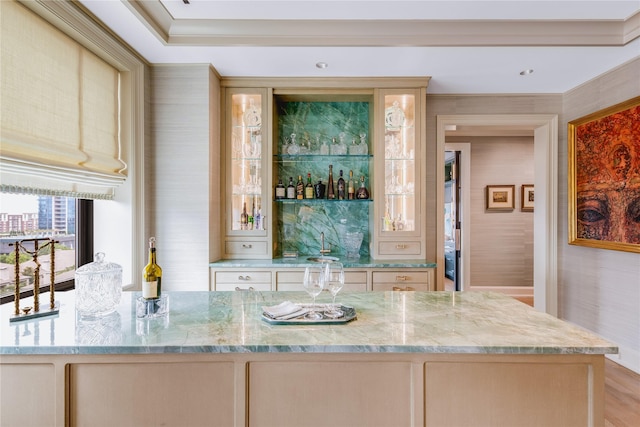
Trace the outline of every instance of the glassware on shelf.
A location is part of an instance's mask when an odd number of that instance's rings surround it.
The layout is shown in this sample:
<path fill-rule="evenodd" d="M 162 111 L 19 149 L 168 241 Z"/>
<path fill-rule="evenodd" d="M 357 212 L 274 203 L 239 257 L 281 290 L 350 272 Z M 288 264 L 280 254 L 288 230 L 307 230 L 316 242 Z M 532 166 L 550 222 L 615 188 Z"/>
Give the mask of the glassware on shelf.
<path fill-rule="evenodd" d="M 254 99 L 250 97 L 249 101 L 249 105 L 245 111 L 243 115 L 244 122 L 245 126 L 252 127 L 257 127 L 261 126 L 261 109 L 254 104 Z"/>
<path fill-rule="evenodd" d="M 323 290 L 325 283 L 326 266 L 323 262 L 319 265 L 306 267 L 304 275 L 303 284 L 305 290 L 314 300 L 309 312 L 305 316 L 307 319 L 314 320 L 322 319 L 323 315 L 316 311 L 316 298 Z"/>
<path fill-rule="evenodd" d="M 405 115 L 404 111 L 400 107 L 398 101 L 394 101 L 392 105 L 385 109 L 385 127 L 391 130 L 398 130 L 404 125 L 405 119 Z"/>
<path fill-rule="evenodd" d="M 294 155 L 299 154 L 300 150 L 300 148 L 298 145 L 296 141 L 296 135 L 297 134 L 293 133 L 291 135 L 290 142 L 287 147 L 287 154 Z"/>
<path fill-rule="evenodd" d="M 347 258 L 360 258 L 360 249 L 364 236 L 362 232 L 346 232 L 344 238 L 343 242 L 345 249 Z"/>
<path fill-rule="evenodd" d="M 341 318 L 345 313 L 337 307 L 335 300 L 337 295 L 344 285 L 345 277 L 343 266 L 340 262 L 333 262 L 331 263 L 327 263 L 326 269 L 325 288 L 329 290 L 333 298 L 332 304 L 328 306 L 324 313 L 326 317 L 335 318 Z"/>
<path fill-rule="evenodd" d="M 359 153 L 359 154 L 363 155 L 367 155 L 368 153 L 368 146 L 366 142 L 366 133 L 360 133 L 359 136 L 360 136 Z"/>

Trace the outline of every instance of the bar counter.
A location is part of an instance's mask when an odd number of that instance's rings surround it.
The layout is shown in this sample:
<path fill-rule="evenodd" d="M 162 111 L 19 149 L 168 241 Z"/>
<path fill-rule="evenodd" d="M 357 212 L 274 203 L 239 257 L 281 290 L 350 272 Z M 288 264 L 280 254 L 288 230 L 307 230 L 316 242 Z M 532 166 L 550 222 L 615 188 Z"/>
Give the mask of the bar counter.
<path fill-rule="evenodd" d="M 496 293 L 406 292 L 340 293 L 336 302 L 356 308 L 357 319 L 346 324 L 328 325 L 272 325 L 261 319 L 262 306 L 271 306 L 280 302 L 311 303 L 311 298 L 304 292 L 242 292 L 169 292 L 169 315 L 153 319 L 138 319 L 135 315 L 136 292 L 124 292 L 117 312 L 98 318 L 76 317 L 73 292 L 57 293 L 55 299 L 61 303 L 60 314 L 51 318 L 9 323 L 8 318 L 13 308 L 12 303 L 2 306 L 2 327 L 0 354 L 118 354 L 147 353 L 233 353 L 255 352 L 386 353 L 391 352 L 501 354 L 604 354 L 618 352 L 616 347 L 585 330 L 540 312 L 511 298 Z M 331 302 L 330 297 L 325 291 L 317 300 L 318 304 Z"/>
<path fill-rule="evenodd" d="M 153 319 L 136 319 L 134 302 L 139 293 L 125 292 L 117 312 L 97 319 L 76 317 L 73 292 L 55 294 L 61 310 L 57 316 L 8 323 L 14 305 L 3 305 L 0 349 L 1 425 L 62 425 L 299 426 L 475 426 L 604 425 L 604 355 L 617 352 L 616 346 L 583 329 L 540 312 L 509 297 L 494 293 L 408 292 L 339 293 L 337 301 L 356 309 L 357 319 L 341 325 L 273 325 L 261 319 L 262 307 L 285 301 L 308 303 L 311 298 L 302 292 L 237 292 L 169 292 L 169 315 Z M 316 302 L 328 303 L 331 297 L 324 292 Z M 27 412 L 34 399 L 43 404 Z"/>

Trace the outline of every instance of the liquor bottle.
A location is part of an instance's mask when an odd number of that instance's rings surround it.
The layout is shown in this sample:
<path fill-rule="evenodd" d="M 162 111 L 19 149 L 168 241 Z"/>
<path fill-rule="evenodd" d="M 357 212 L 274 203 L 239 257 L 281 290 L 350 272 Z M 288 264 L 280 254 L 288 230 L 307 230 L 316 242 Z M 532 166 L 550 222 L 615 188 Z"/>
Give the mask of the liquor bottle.
<path fill-rule="evenodd" d="M 243 207 L 242 214 L 241 212 L 240 220 L 241 230 L 246 230 L 248 226 L 248 216 L 246 206 L 246 202 L 244 202 Z"/>
<path fill-rule="evenodd" d="M 355 197 L 355 184 L 353 178 L 353 172 L 351 169 L 349 173 L 348 190 L 348 199 L 352 201 Z"/>
<path fill-rule="evenodd" d="M 345 181 L 343 177 L 343 170 L 340 170 L 339 173 L 338 186 L 337 184 L 338 190 L 338 199 L 341 200 L 345 200 L 346 198 L 345 185 Z"/>
<path fill-rule="evenodd" d="M 298 180 L 296 186 L 296 199 L 300 200 L 304 199 L 304 183 L 303 183 L 301 175 L 299 175 Z"/>
<path fill-rule="evenodd" d="M 358 199 L 369 199 L 369 193 L 365 186 L 365 177 L 361 175 L 361 183 L 359 189 L 357 190 L 356 197 Z"/>
<path fill-rule="evenodd" d="M 326 188 L 325 184 L 323 184 L 321 179 L 319 179 L 317 184 L 314 185 L 314 197 L 317 199 L 324 199 L 325 195 L 325 188 Z"/>
<path fill-rule="evenodd" d="M 296 197 L 296 189 L 293 183 L 293 179 L 291 176 L 289 179 L 288 187 L 287 185 L 286 198 L 289 199 L 295 199 Z"/>
<path fill-rule="evenodd" d="M 148 262 L 143 271 L 142 296 L 145 299 L 156 299 L 160 297 L 161 293 L 161 284 L 162 270 L 156 261 L 156 249 L 155 244 L 156 240 L 154 236 L 149 239 L 149 253 Z"/>
<path fill-rule="evenodd" d="M 313 185 L 311 181 L 311 175 L 309 172 L 307 178 L 307 183 L 305 189 L 305 199 L 313 199 L 314 197 L 314 189 Z"/>
<path fill-rule="evenodd" d="M 262 222 L 261 224 L 262 216 L 261 208 L 259 205 L 258 210 L 254 217 L 254 226 L 256 230 L 262 230 Z"/>
<path fill-rule="evenodd" d="M 279 178 L 279 180 L 275 190 L 275 199 L 284 199 L 286 191 L 282 181 L 282 178 Z"/>
<path fill-rule="evenodd" d="M 329 175 L 327 187 L 327 199 L 334 199 L 336 198 L 335 193 L 333 175 L 333 166 L 329 164 Z"/>

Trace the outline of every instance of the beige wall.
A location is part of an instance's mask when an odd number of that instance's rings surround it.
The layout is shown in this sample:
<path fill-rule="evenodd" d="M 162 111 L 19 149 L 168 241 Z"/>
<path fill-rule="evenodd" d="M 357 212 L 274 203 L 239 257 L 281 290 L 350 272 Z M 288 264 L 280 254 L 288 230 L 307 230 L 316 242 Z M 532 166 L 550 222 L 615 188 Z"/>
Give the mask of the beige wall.
<path fill-rule="evenodd" d="M 151 68 L 151 141 L 145 153 L 145 185 L 148 209 L 145 213 L 146 237 L 156 236 L 158 241 L 158 262 L 163 269 L 163 290 L 208 290 L 210 250 L 216 250 L 217 243 L 210 245 L 210 191 L 214 193 L 210 174 L 211 161 L 219 161 L 218 117 L 219 89 L 218 79 L 208 64 L 196 65 L 156 65 Z M 219 187 L 218 181 L 212 182 Z"/>
<path fill-rule="evenodd" d="M 559 128 L 559 236 L 558 258 L 559 316 L 597 333 L 619 345 L 621 350 L 618 361 L 640 373 L 640 254 L 568 245 L 567 192 L 567 122 L 640 95 L 640 58 L 565 93 L 563 113 Z"/>

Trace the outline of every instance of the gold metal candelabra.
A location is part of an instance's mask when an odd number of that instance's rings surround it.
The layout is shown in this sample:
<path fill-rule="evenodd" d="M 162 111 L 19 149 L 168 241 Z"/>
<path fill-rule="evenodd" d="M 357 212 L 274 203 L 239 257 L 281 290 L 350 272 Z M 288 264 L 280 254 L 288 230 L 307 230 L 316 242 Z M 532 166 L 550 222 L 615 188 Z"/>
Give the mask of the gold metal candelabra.
<path fill-rule="evenodd" d="M 31 318 L 44 316 L 58 313 L 57 305 L 55 301 L 55 244 L 60 242 L 50 238 L 36 238 L 17 241 L 9 246 L 14 246 L 15 264 L 15 285 L 14 308 L 14 314 L 9 321 L 25 320 Z M 20 253 L 21 251 L 32 256 L 36 266 L 34 274 L 34 289 L 33 291 L 34 301 L 33 312 L 31 307 L 24 307 L 21 313 L 20 306 Z M 40 288 L 40 271 L 41 265 L 38 259 L 40 251 L 48 247 L 50 248 L 50 301 L 49 308 L 40 310 L 39 298 Z M 33 242 L 33 250 L 28 250 L 24 245 L 29 242 Z M 38 245 L 43 241 L 47 241 L 43 246 Z"/>

